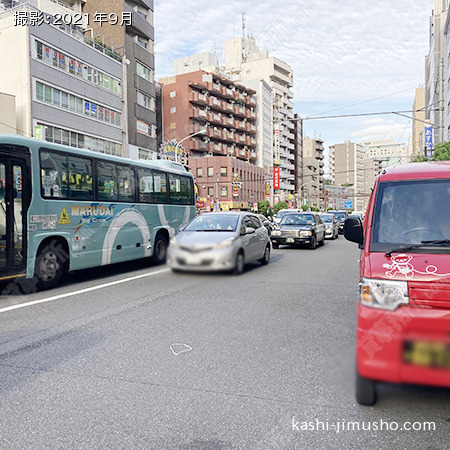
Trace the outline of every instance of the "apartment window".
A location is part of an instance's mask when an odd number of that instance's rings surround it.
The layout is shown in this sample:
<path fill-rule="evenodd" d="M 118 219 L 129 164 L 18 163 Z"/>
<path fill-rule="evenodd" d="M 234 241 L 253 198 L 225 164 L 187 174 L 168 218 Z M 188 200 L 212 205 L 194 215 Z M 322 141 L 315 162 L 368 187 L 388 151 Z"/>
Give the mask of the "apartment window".
<path fill-rule="evenodd" d="M 226 186 L 221 186 L 221 197 L 227 197 L 228 195 L 228 187 Z"/>
<path fill-rule="evenodd" d="M 226 177 L 227 175 L 227 167 L 221 167 L 220 169 L 220 173 L 222 177 Z"/>
<path fill-rule="evenodd" d="M 143 93 L 138 91 L 137 94 L 137 102 L 139 105 L 151 110 L 154 110 L 154 99 L 151 97 Z"/>
<path fill-rule="evenodd" d="M 175 98 L 176 96 L 176 91 L 170 91 L 169 95 L 171 98 Z"/>
<path fill-rule="evenodd" d="M 153 82 L 151 69 L 138 62 L 136 62 L 136 74 L 150 82 Z"/>
<path fill-rule="evenodd" d="M 144 48 L 147 49 L 148 44 L 148 40 L 145 38 L 140 36 L 136 36 L 136 41 L 138 44 L 139 45 Z"/>
<path fill-rule="evenodd" d="M 214 176 L 214 168 L 212 167 L 208 167 L 208 177 L 210 177 Z"/>
<path fill-rule="evenodd" d="M 169 126 L 170 129 L 172 130 L 176 129 L 176 122 L 171 122 Z"/>
<path fill-rule="evenodd" d="M 198 168 L 197 169 L 197 176 L 198 178 L 202 177 L 202 168 L 200 167 Z"/>
<path fill-rule="evenodd" d="M 170 113 L 174 114 L 175 112 L 176 114 L 176 107 L 175 106 L 170 108 Z"/>
<path fill-rule="evenodd" d="M 214 195 L 214 187 L 208 187 L 208 196 L 213 197 Z"/>

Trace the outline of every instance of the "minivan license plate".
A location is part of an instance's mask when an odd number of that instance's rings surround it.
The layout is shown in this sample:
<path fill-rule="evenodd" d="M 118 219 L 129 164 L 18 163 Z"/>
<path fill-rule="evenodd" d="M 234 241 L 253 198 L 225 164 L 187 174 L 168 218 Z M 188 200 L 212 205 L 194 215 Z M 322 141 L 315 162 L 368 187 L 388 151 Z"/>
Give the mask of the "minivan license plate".
<path fill-rule="evenodd" d="M 286 243 L 293 243 L 295 242 L 294 238 L 286 238 Z"/>
<path fill-rule="evenodd" d="M 448 345 L 444 342 L 411 341 L 410 341 L 406 341 L 403 345 L 403 362 L 414 365 L 439 368 L 450 369 L 450 345 Z"/>

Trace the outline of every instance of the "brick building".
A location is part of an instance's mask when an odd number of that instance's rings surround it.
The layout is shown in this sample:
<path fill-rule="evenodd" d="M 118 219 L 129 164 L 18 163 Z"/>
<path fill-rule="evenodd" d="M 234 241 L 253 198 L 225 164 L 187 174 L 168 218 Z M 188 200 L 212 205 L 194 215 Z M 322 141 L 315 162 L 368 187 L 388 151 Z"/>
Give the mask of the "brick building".
<path fill-rule="evenodd" d="M 214 209 L 214 203 L 223 210 L 240 209 L 252 209 L 254 203 L 265 200 L 264 169 L 255 165 L 238 158 L 225 156 L 218 156 L 214 157 L 209 157 L 191 158 L 189 163 L 191 171 L 195 178 L 198 190 L 198 196 L 201 202 L 204 202 L 206 209 Z"/>
<path fill-rule="evenodd" d="M 224 208 L 235 209 L 246 209 L 254 202 L 263 200 L 264 188 L 264 169 L 256 167 L 257 156 L 256 149 L 256 91 L 233 82 L 220 75 L 202 70 L 169 77 L 158 80 L 162 87 L 163 141 L 173 140 L 179 142 L 188 155 L 189 167 L 196 178 L 200 197 L 207 199 L 208 205 L 215 199 L 221 201 Z M 237 197 L 232 195 L 232 178 L 234 173 L 238 174 L 236 183 L 240 183 Z M 205 134 L 187 137 L 204 129 Z"/>

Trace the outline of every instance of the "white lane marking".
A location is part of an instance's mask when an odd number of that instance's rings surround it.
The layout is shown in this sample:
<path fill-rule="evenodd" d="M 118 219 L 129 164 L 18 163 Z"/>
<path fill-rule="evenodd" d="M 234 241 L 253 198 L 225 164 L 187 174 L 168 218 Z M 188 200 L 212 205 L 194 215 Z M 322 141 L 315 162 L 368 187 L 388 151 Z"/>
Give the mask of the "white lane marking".
<path fill-rule="evenodd" d="M 83 289 L 76 291 L 58 295 L 25 303 L 14 305 L 0 309 L 0 313 L 2 313 L 39 304 L 53 301 L 89 292 L 108 287 L 127 282 L 150 276 L 158 274 L 169 271 L 171 269 L 167 268 L 158 271 L 139 275 L 103 284 Z"/>

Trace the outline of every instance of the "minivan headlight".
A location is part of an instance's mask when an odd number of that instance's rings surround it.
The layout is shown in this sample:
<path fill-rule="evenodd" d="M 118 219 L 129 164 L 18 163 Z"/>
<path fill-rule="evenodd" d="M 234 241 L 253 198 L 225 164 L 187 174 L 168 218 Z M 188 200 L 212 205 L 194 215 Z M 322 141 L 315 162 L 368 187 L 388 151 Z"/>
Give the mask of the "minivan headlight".
<path fill-rule="evenodd" d="M 363 305 L 370 307 L 382 309 L 394 310 L 401 305 L 405 305 L 409 304 L 408 289 L 407 281 L 390 281 L 386 280 L 362 278 L 359 284 L 360 300 Z"/>

